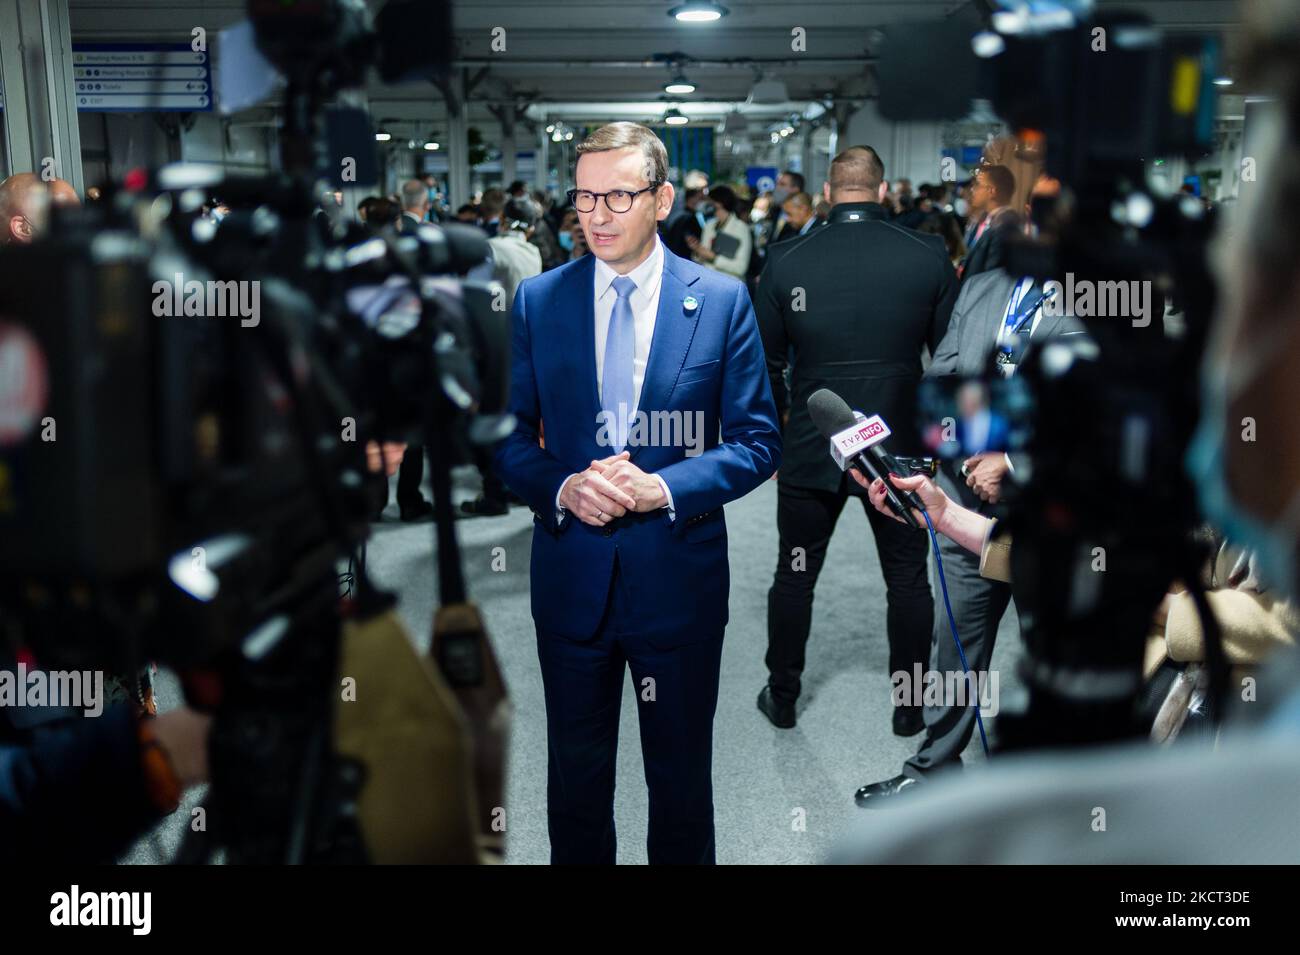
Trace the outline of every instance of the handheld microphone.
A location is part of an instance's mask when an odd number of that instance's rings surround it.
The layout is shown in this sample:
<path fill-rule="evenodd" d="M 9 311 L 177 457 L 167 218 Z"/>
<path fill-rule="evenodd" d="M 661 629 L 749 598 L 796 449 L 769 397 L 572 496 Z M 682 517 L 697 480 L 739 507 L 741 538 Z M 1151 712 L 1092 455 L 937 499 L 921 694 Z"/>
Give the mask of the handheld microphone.
<path fill-rule="evenodd" d="M 911 507 L 924 512 L 925 506 L 914 493 L 895 488 L 888 475 L 895 467 L 880 445 L 892 432 L 878 414 L 867 417 L 853 411 L 835 392 L 822 388 L 808 398 L 808 412 L 819 432 L 830 441 L 832 457 L 842 471 L 855 466 L 873 478 L 880 478 L 885 488 L 887 501 L 892 511 L 914 528 L 921 529 L 911 511 Z"/>

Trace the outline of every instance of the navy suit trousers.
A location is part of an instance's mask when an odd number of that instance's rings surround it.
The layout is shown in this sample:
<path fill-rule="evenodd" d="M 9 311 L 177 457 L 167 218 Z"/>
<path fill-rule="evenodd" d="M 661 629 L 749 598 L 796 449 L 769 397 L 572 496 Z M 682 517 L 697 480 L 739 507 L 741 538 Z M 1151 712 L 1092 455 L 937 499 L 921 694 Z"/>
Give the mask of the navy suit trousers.
<path fill-rule="evenodd" d="M 619 723 L 626 668 L 631 670 L 637 702 L 645 778 L 649 793 L 648 854 L 651 864 L 714 864 L 715 856 L 711 769 L 713 721 L 717 702 L 723 629 L 719 628 L 715 639 L 699 639 L 669 650 L 655 649 L 644 637 L 628 636 L 628 586 L 635 586 L 616 565 L 603 618 L 593 639 L 581 642 L 540 630 L 537 635 L 546 706 L 548 739 L 548 822 L 553 864 L 613 864 L 617 853 L 613 812 Z"/>

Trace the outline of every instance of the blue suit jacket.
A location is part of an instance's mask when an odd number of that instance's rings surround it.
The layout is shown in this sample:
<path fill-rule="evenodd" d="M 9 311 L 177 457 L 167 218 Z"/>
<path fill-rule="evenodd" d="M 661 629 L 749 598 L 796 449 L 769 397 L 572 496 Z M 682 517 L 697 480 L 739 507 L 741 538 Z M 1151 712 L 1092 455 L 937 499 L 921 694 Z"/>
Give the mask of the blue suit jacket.
<path fill-rule="evenodd" d="M 554 500 L 564 480 L 613 452 L 598 440 L 600 404 L 595 371 L 593 254 L 520 283 L 514 300 L 511 410 L 517 419 L 517 429 L 496 448 L 495 463 L 500 476 L 535 512 L 531 573 L 532 612 L 539 630 L 583 641 L 595 634 L 605 608 L 616 554 L 629 590 L 631 620 L 621 621 L 625 632 L 644 634 L 657 646 L 668 647 L 719 636 L 726 622 L 729 585 L 726 530 L 722 507 L 770 478 L 780 465 L 780 438 L 760 337 L 749 295 L 741 282 L 678 257 L 666 248 L 659 305 L 638 412 L 674 411 L 698 416 L 703 453 L 689 456 L 682 440 L 670 447 L 648 441 L 628 444 L 632 461 L 645 472 L 660 474 L 672 494 L 676 517 L 670 522 L 666 509 L 619 518 L 603 528 L 588 526 L 569 514 L 557 523 Z M 545 448 L 539 445 L 539 431 L 544 421 Z"/>

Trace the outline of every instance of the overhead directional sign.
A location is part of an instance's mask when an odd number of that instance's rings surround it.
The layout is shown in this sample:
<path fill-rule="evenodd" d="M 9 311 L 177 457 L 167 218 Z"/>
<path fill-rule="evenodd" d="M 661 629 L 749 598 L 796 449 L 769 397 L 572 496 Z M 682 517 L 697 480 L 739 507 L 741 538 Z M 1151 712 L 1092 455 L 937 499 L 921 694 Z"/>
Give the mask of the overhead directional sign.
<path fill-rule="evenodd" d="M 213 101 L 209 56 L 208 51 L 194 51 L 188 43 L 169 44 L 76 44 L 72 46 L 77 110 L 92 112 L 191 111 L 212 111 Z"/>

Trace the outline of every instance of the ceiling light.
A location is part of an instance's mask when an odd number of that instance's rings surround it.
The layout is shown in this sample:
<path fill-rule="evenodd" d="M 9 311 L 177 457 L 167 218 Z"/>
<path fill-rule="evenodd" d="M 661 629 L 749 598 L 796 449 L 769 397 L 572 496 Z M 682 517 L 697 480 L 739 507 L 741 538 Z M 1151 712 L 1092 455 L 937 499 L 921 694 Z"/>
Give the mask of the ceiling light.
<path fill-rule="evenodd" d="M 679 73 L 670 80 L 663 88 L 664 92 L 670 94 L 688 94 L 692 93 L 696 90 L 696 86 L 687 79 L 684 74 Z"/>
<path fill-rule="evenodd" d="M 433 141 L 424 143 L 424 150 L 435 151 L 440 148 L 440 144 L 437 142 L 431 142 Z"/>
<path fill-rule="evenodd" d="M 688 117 L 674 107 L 669 109 L 663 116 L 663 122 L 668 125 L 675 126 L 686 125 L 689 121 Z"/>
<path fill-rule="evenodd" d="M 1229 87 L 1233 85 L 1233 81 L 1230 77 L 1222 76 L 1214 79 L 1213 81 L 1214 85 L 1222 87 Z"/>
<path fill-rule="evenodd" d="M 987 30 L 976 33 L 972 38 L 971 44 L 974 54 L 981 58 L 990 58 L 1001 54 L 1005 49 L 1005 42 L 1000 34 Z"/>
<path fill-rule="evenodd" d="M 376 132 L 375 137 L 376 141 L 383 142 L 390 141 L 392 137 L 390 133 L 382 129 Z"/>
<path fill-rule="evenodd" d="M 668 14 L 680 22 L 699 23 L 713 22 L 718 20 L 729 12 L 727 8 L 716 2 L 705 2 L 705 0 L 690 0 L 669 10 Z"/>
<path fill-rule="evenodd" d="M 785 82 L 770 75 L 764 75 L 755 84 L 749 93 L 749 102 L 756 104 L 771 104 L 784 103 L 790 101 Z"/>

